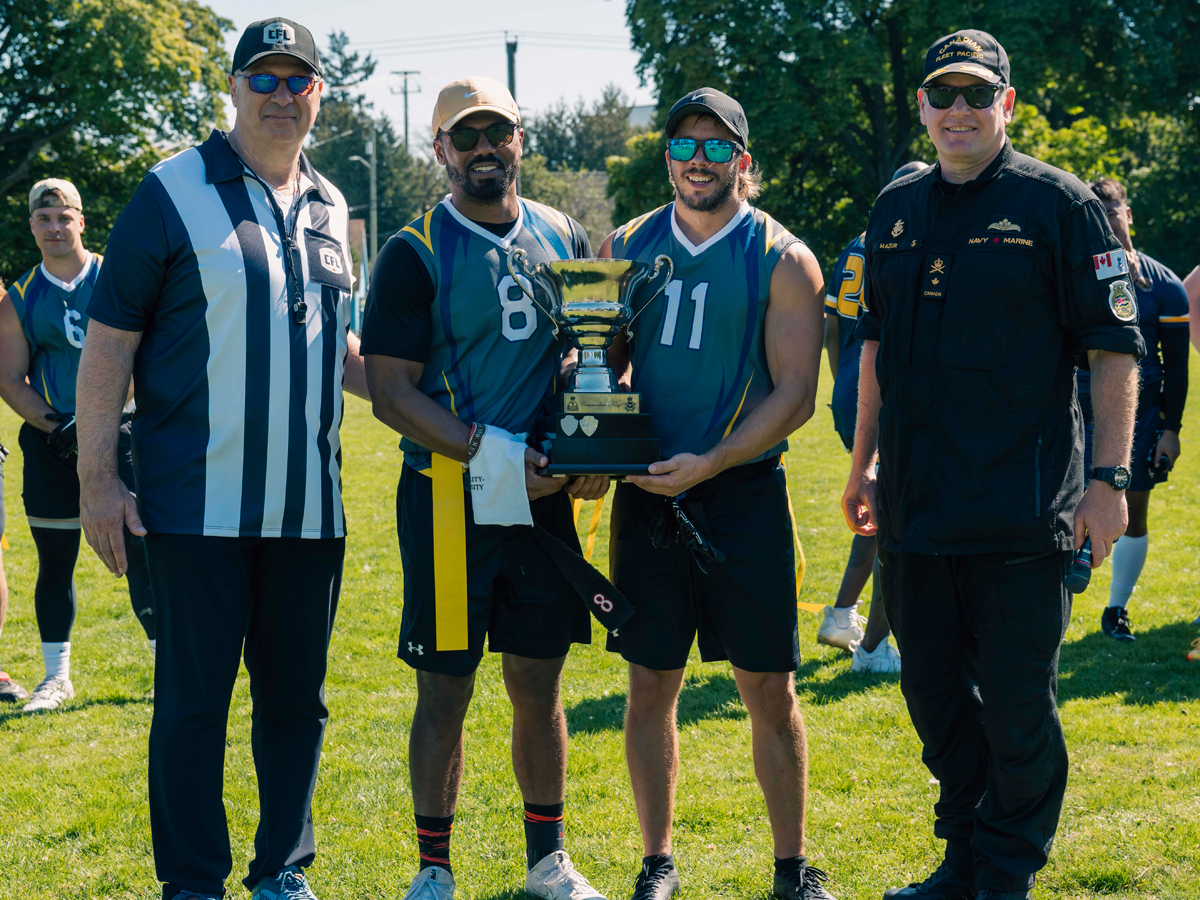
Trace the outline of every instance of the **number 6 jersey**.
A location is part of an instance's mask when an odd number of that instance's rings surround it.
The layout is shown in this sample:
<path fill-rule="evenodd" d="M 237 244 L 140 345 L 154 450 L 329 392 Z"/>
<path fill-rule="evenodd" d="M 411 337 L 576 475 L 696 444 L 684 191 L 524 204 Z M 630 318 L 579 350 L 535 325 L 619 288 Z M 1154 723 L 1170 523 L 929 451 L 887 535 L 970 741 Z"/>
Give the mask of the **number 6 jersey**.
<path fill-rule="evenodd" d="M 41 264 L 23 275 L 10 286 L 8 293 L 29 345 L 30 363 L 28 374 L 29 384 L 58 412 L 71 413 L 75 412 L 75 390 L 78 365 L 88 321 L 87 309 L 99 274 L 102 256 L 89 253 L 89 257 L 79 275 L 69 284 L 50 275 Z"/>
<path fill-rule="evenodd" d="M 663 253 L 673 259 L 673 276 L 663 293 L 652 300 L 632 326 L 632 390 L 640 393 L 666 458 L 681 453 L 703 454 L 718 443 L 773 390 L 764 343 L 764 324 L 773 269 L 789 246 L 798 240 L 768 215 L 744 202 L 729 223 L 701 245 L 693 245 L 678 227 L 671 203 L 616 229 L 612 243 L 612 257 L 650 262 Z M 788 448 L 786 440 L 747 463 L 777 455 Z"/>
<path fill-rule="evenodd" d="M 517 220 L 499 226 L 470 220 L 457 210 L 448 197 L 395 235 L 382 247 L 372 272 L 362 338 L 362 352 L 425 363 L 417 388 L 464 421 L 491 424 L 513 433 L 530 432 L 543 412 L 543 403 L 553 388 L 562 346 L 546 316 L 536 308 L 508 272 L 507 255 L 513 247 L 526 250 L 529 264 L 592 256 L 585 230 L 573 219 L 547 206 L 521 199 Z M 421 471 L 429 466 L 429 451 L 407 438 L 402 439 L 406 463 Z"/>

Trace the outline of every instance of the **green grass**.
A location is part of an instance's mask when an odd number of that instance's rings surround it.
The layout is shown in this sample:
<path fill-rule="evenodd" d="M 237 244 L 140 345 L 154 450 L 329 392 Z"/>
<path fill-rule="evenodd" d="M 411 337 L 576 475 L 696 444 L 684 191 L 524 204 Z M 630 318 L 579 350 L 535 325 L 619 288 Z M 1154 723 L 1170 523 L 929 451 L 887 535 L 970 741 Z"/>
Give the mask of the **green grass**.
<path fill-rule="evenodd" d="M 1118 647 L 1097 633 L 1108 584 L 1107 566 L 1078 601 L 1062 654 L 1060 707 L 1072 756 L 1072 774 L 1058 840 L 1036 897 L 1193 898 L 1200 894 L 1200 669 L 1183 659 L 1200 601 L 1195 525 L 1200 511 L 1200 449 L 1186 440 L 1200 433 L 1200 414 L 1188 414 L 1184 455 L 1168 488 L 1156 490 L 1151 508 L 1153 549 L 1132 608 L 1138 642 Z M 72 653 L 77 698 L 59 713 L 38 717 L 0 714 L 0 899 L 157 897 L 146 803 L 146 737 L 151 715 L 151 660 L 122 583 L 110 578 L 85 546 L 76 576 L 80 600 Z M 401 574 L 394 527 L 394 493 L 400 462 L 394 437 L 370 417 L 366 404 L 350 399 L 343 431 L 346 503 L 351 528 L 341 603 L 330 655 L 328 700 L 331 711 L 315 805 L 318 858 L 308 875 L 322 900 L 400 898 L 416 866 L 405 746 L 414 697 L 414 675 L 395 655 L 401 608 Z M 830 887 L 839 899 L 870 898 L 933 867 L 941 850 L 931 833 L 932 786 L 895 679 L 852 675 L 847 655 L 814 644 L 818 616 L 801 613 L 802 664 L 797 675 L 810 747 L 809 854 L 835 878 Z M 693 657 L 680 705 L 681 766 L 675 840 L 687 897 L 768 897 L 771 844 L 763 805 L 751 768 L 749 722 L 725 664 L 702 665 Z M 599 629 L 592 645 L 572 651 L 564 679 L 564 698 L 571 736 L 567 818 L 569 850 L 593 883 L 614 899 L 627 896 L 641 858 L 620 733 L 627 685 L 624 665 L 604 652 Z M 495 656 L 485 658 L 466 730 L 466 770 L 454 837 L 456 870 L 462 898 L 515 898 L 524 886 L 520 799 L 509 765 L 509 709 Z M 787 469 L 809 566 L 802 599 L 826 603 L 836 591 L 850 540 L 837 506 L 849 462 L 831 428 L 826 377 L 816 417 L 793 440 Z M 7 467 L 10 607 L 0 646 L 2 666 L 30 688 L 42 675 L 32 597 L 37 562 L 21 510 L 17 420 L 6 410 L 0 414 L 0 433 L 13 451 Z M 244 671 L 233 700 L 227 746 L 225 796 L 233 844 L 235 889 L 251 856 L 257 804 L 249 744 L 250 703 Z M 605 567 L 606 528 L 597 543 L 598 563 Z"/>

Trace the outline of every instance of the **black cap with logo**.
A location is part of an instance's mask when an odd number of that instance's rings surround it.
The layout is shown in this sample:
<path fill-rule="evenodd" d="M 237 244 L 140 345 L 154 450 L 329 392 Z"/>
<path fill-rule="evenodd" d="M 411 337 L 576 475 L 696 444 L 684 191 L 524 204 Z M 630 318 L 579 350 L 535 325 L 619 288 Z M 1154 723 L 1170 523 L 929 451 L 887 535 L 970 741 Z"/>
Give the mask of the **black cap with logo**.
<path fill-rule="evenodd" d="M 963 29 L 938 39 L 930 47 L 926 54 L 923 86 L 935 78 L 948 73 L 961 73 L 981 78 L 990 83 L 1010 83 L 1010 67 L 1007 53 L 1001 45 L 992 35 L 979 30 Z"/>
<path fill-rule="evenodd" d="M 231 73 L 242 71 L 259 59 L 269 55 L 281 54 L 294 57 L 309 67 L 319 76 L 323 74 L 318 50 L 309 29 L 289 19 L 276 17 L 255 22 L 248 26 L 239 40 L 232 59 Z"/>
<path fill-rule="evenodd" d="M 745 149 L 748 145 L 748 123 L 742 106 L 730 96 L 714 88 L 702 87 L 687 94 L 676 102 L 670 110 L 665 130 L 668 139 L 672 138 L 678 125 L 689 115 L 704 114 L 715 116 L 731 130 Z"/>

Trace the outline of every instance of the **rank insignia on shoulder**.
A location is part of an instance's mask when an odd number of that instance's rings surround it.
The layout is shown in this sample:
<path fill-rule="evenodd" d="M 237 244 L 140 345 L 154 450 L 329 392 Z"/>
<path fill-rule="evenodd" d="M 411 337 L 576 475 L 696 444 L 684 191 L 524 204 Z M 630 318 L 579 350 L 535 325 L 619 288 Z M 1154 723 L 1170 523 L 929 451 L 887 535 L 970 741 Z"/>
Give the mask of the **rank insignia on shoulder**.
<path fill-rule="evenodd" d="M 905 231 L 905 224 L 903 219 L 898 219 L 891 229 L 891 237 L 898 237 Z"/>
<path fill-rule="evenodd" d="M 988 230 L 1003 232 L 1011 232 L 1018 233 L 1022 232 L 1025 222 L 1024 218 L 995 215 L 991 217 L 988 227 L 987 225 Z"/>
<path fill-rule="evenodd" d="M 1122 279 L 1111 282 L 1109 288 L 1109 306 L 1115 316 L 1122 322 L 1133 322 L 1137 317 L 1137 308 L 1133 293 L 1127 281 Z"/>
<path fill-rule="evenodd" d="M 945 262 L 939 258 L 933 262 L 930 274 L 944 274 L 946 270 L 945 267 Z"/>

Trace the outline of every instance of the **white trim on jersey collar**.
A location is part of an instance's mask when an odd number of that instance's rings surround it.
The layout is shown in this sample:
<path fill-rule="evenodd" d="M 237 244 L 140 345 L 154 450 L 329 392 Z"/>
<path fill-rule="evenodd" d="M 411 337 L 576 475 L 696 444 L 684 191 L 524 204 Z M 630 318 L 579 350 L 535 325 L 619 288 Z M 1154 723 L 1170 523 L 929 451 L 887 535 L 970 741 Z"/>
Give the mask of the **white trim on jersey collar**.
<path fill-rule="evenodd" d="M 502 238 L 478 225 L 458 211 L 453 204 L 451 194 L 447 194 L 441 202 L 447 209 L 455 220 L 468 229 L 493 242 L 505 250 L 509 249 L 523 226 L 523 203 L 518 203 L 518 215 L 511 230 Z"/>
<path fill-rule="evenodd" d="M 43 261 L 40 265 L 42 275 L 54 285 L 67 292 L 72 292 L 81 284 L 88 274 L 95 260 L 95 255 L 89 251 L 84 250 L 87 254 L 87 260 L 81 270 L 70 283 L 65 282 L 59 279 L 47 270 Z"/>
<path fill-rule="evenodd" d="M 684 234 L 678 224 L 676 216 L 676 209 L 673 202 L 671 213 L 671 224 L 673 233 L 677 241 L 694 257 L 699 255 L 729 234 L 751 210 L 749 203 L 743 200 L 733 218 L 718 232 L 698 246 L 693 244 Z"/>

